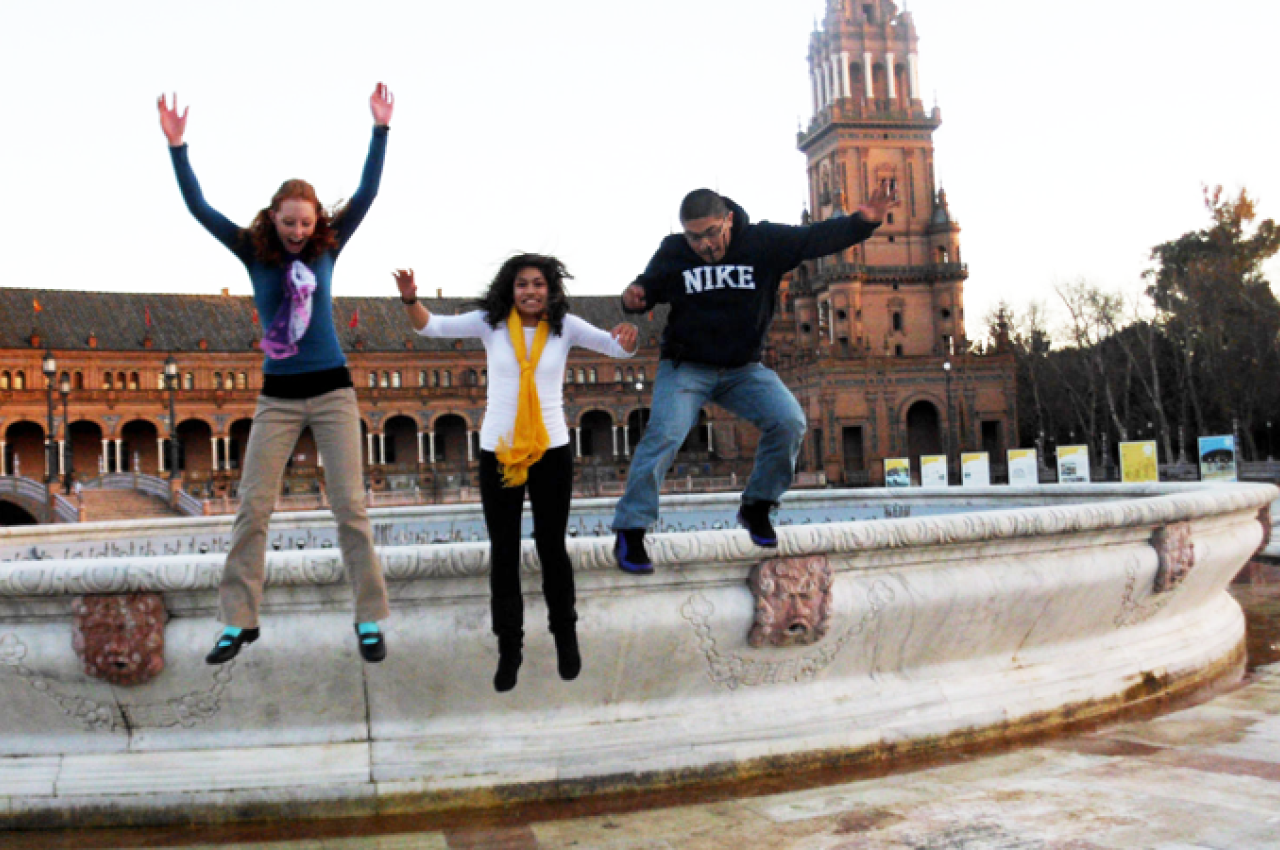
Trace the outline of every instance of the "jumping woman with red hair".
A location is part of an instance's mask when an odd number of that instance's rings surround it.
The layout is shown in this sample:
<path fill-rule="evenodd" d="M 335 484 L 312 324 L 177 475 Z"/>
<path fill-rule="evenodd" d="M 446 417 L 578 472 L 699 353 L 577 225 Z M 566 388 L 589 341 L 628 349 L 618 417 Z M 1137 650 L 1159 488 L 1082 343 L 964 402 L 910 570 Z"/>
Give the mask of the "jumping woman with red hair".
<path fill-rule="evenodd" d="M 330 213 L 322 207 L 312 186 L 303 180 L 287 180 L 247 229 L 242 229 L 211 207 L 204 199 L 189 160 L 184 138 L 187 113 L 159 98 L 160 119 L 182 195 L 194 218 L 244 263 L 252 282 L 255 303 L 265 329 L 260 345 L 265 353 L 263 383 L 252 425 L 239 490 L 240 504 L 219 592 L 219 618 L 226 626 L 206 660 L 211 664 L 223 664 L 259 637 L 259 610 L 266 576 L 265 557 L 267 528 L 287 462 L 302 431 L 310 426 L 324 465 L 328 496 L 338 527 L 339 545 L 355 591 L 355 627 L 360 654 L 368 662 L 380 662 L 386 655 L 385 640 L 376 622 L 388 616 L 386 584 L 374 549 L 364 496 L 359 413 L 353 383 L 332 321 L 331 282 L 335 262 L 367 212 L 379 187 L 393 105 L 392 93 L 380 82 L 369 100 L 374 122 L 373 135 L 359 188 L 345 206 Z"/>

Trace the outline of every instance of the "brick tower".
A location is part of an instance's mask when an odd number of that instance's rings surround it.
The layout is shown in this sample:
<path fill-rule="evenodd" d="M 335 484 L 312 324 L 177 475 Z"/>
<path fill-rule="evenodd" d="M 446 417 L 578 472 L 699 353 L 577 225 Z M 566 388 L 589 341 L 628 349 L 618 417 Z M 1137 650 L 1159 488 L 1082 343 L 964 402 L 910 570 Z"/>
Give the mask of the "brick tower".
<path fill-rule="evenodd" d="M 816 221 L 849 214 L 883 181 L 895 180 L 901 202 L 872 239 L 838 257 L 807 264 L 794 279 L 793 292 L 813 314 L 809 323 L 836 352 L 899 356 L 950 354 L 964 338 L 963 285 L 968 272 L 960 260 L 959 227 L 951 218 L 944 193 L 935 188 L 933 133 L 942 122 L 939 109 L 925 110 L 918 81 L 918 40 L 912 16 L 890 0 L 828 0 L 824 25 L 812 35 L 809 49 L 814 115 L 807 129 L 799 133 L 798 146 L 807 158 L 811 215 Z"/>

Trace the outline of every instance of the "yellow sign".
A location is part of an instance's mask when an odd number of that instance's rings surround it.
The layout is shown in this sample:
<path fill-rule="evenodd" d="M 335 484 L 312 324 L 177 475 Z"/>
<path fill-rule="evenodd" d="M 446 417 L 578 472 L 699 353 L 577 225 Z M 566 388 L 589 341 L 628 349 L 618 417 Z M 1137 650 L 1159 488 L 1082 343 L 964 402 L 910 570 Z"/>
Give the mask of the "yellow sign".
<path fill-rule="evenodd" d="M 1120 455 L 1122 483 L 1156 482 L 1159 480 L 1156 446 L 1156 441 L 1137 441 L 1133 442 L 1121 442 L 1120 447 Z"/>
<path fill-rule="evenodd" d="M 910 487 L 911 481 L 910 458 L 885 458 L 885 487 Z"/>

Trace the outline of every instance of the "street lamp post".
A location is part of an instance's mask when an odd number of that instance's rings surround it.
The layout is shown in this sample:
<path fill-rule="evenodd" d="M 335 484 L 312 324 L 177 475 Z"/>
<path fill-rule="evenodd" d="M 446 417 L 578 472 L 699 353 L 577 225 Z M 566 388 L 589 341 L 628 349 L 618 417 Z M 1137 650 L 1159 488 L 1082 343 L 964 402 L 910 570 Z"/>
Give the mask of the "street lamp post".
<path fill-rule="evenodd" d="M 64 494 L 70 495 L 72 491 L 72 463 L 73 455 L 69 430 L 68 402 L 71 389 L 71 378 L 65 371 L 59 381 L 59 393 L 62 399 L 63 415 L 63 432 L 62 457 Z"/>
<path fill-rule="evenodd" d="M 56 474 L 54 407 L 53 397 L 57 367 L 56 359 L 50 350 L 46 350 L 42 363 L 42 371 L 46 379 L 47 397 L 47 419 L 48 425 L 46 435 L 46 460 L 47 466 L 45 480 L 48 498 L 52 501 L 53 489 L 53 484 Z"/>
<path fill-rule="evenodd" d="M 177 459 L 176 440 L 175 395 L 178 379 L 178 371 L 177 362 L 171 354 L 164 362 L 164 376 L 166 388 L 168 392 L 169 418 L 169 445 L 167 455 L 169 471 L 169 479 L 173 480 L 176 476 Z"/>
<path fill-rule="evenodd" d="M 951 472 L 953 437 L 952 429 L 953 417 L 951 393 L 951 375 L 952 365 L 950 360 L 945 360 L 942 366 L 944 371 L 945 383 L 946 407 L 945 452 L 947 459 L 948 478 L 950 478 Z"/>

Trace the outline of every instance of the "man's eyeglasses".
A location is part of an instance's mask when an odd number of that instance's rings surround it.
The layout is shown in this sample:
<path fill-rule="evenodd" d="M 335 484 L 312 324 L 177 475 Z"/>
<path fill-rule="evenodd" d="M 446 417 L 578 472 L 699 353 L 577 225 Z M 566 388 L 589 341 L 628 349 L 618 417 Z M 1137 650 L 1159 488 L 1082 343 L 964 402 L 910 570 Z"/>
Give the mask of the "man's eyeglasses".
<path fill-rule="evenodd" d="M 704 242 L 710 242 L 716 240 L 722 233 L 727 223 L 727 215 L 720 222 L 702 231 L 697 233 L 685 230 L 684 235 L 688 242 L 695 245 Z"/>

